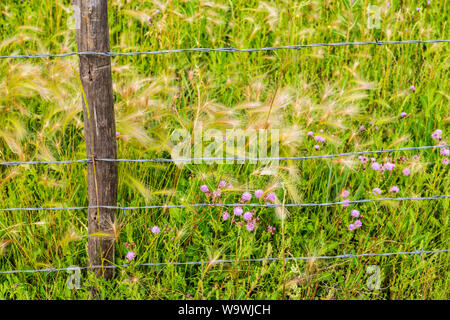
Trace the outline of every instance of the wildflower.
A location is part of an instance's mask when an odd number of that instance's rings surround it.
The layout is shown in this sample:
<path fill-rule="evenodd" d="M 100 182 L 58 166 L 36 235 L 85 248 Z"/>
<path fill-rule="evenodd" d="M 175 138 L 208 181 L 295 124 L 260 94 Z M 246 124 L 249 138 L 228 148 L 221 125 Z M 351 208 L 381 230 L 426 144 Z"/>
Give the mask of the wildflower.
<path fill-rule="evenodd" d="M 417 7 L 416 10 L 418 12 L 420 12 L 421 8 L 419 7 Z"/>
<path fill-rule="evenodd" d="M 213 194 L 213 198 L 214 198 L 216 199 L 221 197 L 221 193 L 219 189 L 218 190 L 214 190 Z"/>
<path fill-rule="evenodd" d="M 353 224 L 349 224 L 348 228 L 349 228 L 350 231 L 353 231 L 355 229 L 355 225 Z"/>
<path fill-rule="evenodd" d="M 343 202 L 343 208 L 347 208 L 350 204 L 349 202 L 351 201 L 347 199 L 341 202 Z"/>
<path fill-rule="evenodd" d="M 202 185 L 200 188 L 201 192 L 205 193 L 209 191 L 209 189 L 207 185 Z"/>
<path fill-rule="evenodd" d="M 363 156 L 359 156 L 358 158 L 362 164 L 364 164 L 368 162 L 368 158 Z"/>
<path fill-rule="evenodd" d="M 402 174 L 406 176 L 409 176 L 411 172 L 410 171 L 408 168 L 404 168 L 406 169 L 403 169 Z"/>
<path fill-rule="evenodd" d="M 227 211 L 224 211 L 222 217 L 224 221 L 229 220 L 227 219 L 231 216 L 230 215 Z"/>
<path fill-rule="evenodd" d="M 314 147 L 317 151 L 318 149 L 319 151 L 320 147 L 319 145 L 315 145 Z"/>
<path fill-rule="evenodd" d="M 350 193 L 348 190 L 344 190 L 342 193 L 342 197 L 344 198 L 348 198 L 348 197 Z"/>
<path fill-rule="evenodd" d="M 392 170 L 395 166 L 396 165 L 389 162 L 388 162 L 384 164 L 384 168 L 389 171 L 393 171 Z"/>
<path fill-rule="evenodd" d="M 377 126 L 375 126 L 374 129 L 377 130 L 380 128 Z"/>
<path fill-rule="evenodd" d="M 119 137 L 120 136 L 120 132 L 116 132 L 116 137 Z"/>
<path fill-rule="evenodd" d="M 253 216 L 252 212 L 246 212 L 244 215 L 244 219 L 245 221 L 249 221 L 252 217 Z"/>
<path fill-rule="evenodd" d="M 277 199 L 276 195 L 273 193 L 268 194 L 265 198 L 265 200 L 273 202 L 275 202 Z"/>
<path fill-rule="evenodd" d="M 315 139 L 317 142 L 322 142 L 322 143 L 326 141 L 326 139 L 324 137 L 320 136 L 316 136 Z"/>
<path fill-rule="evenodd" d="M 126 255 L 126 259 L 129 261 L 133 260 L 136 256 L 136 253 L 133 251 L 129 251 Z"/>
<path fill-rule="evenodd" d="M 364 131 L 365 129 L 364 125 L 361 125 L 359 129 L 360 131 Z"/>
<path fill-rule="evenodd" d="M 159 227 L 158 226 L 154 226 L 153 228 L 152 226 L 151 232 L 155 234 L 160 232 L 161 231 Z"/>
<path fill-rule="evenodd" d="M 233 211 L 235 216 L 240 216 L 243 212 L 243 211 L 242 207 L 238 207 L 240 206 L 236 207 L 233 209 Z"/>
<path fill-rule="evenodd" d="M 351 213 L 352 216 L 356 218 L 359 217 L 360 214 L 358 210 L 352 210 Z"/>
<path fill-rule="evenodd" d="M 249 201 L 251 198 L 251 194 L 248 192 L 244 192 L 241 199 L 244 201 Z"/>
<path fill-rule="evenodd" d="M 443 164 L 446 165 L 449 163 L 449 159 L 447 158 L 443 158 L 442 161 Z"/>
<path fill-rule="evenodd" d="M 355 228 L 358 228 L 362 226 L 362 222 L 360 220 L 356 220 L 354 223 Z"/>
<path fill-rule="evenodd" d="M 410 88 L 411 91 L 415 92 L 415 86 L 413 85 L 411 85 Z"/>
<path fill-rule="evenodd" d="M 441 138 L 442 130 L 436 129 L 438 130 L 435 130 L 431 136 L 434 140 L 440 140 Z"/>
<path fill-rule="evenodd" d="M 246 226 L 247 230 L 249 231 L 253 231 L 255 227 L 255 224 L 252 222 L 248 222 Z"/>
<path fill-rule="evenodd" d="M 372 156 L 371 161 L 372 162 L 376 162 L 376 158 L 373 158 Z"/>
<path fill-rule="evenodd" d="M 374 195 L 380 195 L 382 194 L 382 190 L 379 188 L 374 188 L 372 191 Z"/>
<path fill-rule="evenodd" d="M 307 133 L 307 137 L 308 135 L 309 137 L 313 138 L 313 133 L 314 132 L 310 131 Z"/>
<path fill-rule="evenodd" d="M 255 193 L 255 197 L 259 199 L 262 195 L 263 193 L 263 191 L 261 190 L 256 190 Z"/>
<path fill-rule="evenodd" d="M 392 193 L 398 193 L 399 192 L 399 188 L 396 186 L 394 186 L 390 188 L 389 192 Z"/>
<path fill-rule="evenodd" d="M 443 147 L 440 151 L 441 155 L 448 156 L 450 155 L 450 149 L 444 148 Z"/>
<path fill-rule="evenodd" d="M 402 111 L 400 115 L 403 119 L 404 118 L 407 116 L 407 113 L 403 112 Z"/>
<path fill-rule="evenodd" d="M 219 188 L 224 188 L 226 185 L 226 181 L 222 180 L 221 180 L 218 185 Z"/>
<path fill-rule="evenodd" d="M 322 129 L 321 128 L 320 133 L 323 133 L 325 131 Z"/>
<path fill-rule="evenodd" d="M 374 170 L 379 171 L 382 169 L 382 165 L 378 164 L 380 163 L 374 162 L 371 164 L 371 168 Z"/>

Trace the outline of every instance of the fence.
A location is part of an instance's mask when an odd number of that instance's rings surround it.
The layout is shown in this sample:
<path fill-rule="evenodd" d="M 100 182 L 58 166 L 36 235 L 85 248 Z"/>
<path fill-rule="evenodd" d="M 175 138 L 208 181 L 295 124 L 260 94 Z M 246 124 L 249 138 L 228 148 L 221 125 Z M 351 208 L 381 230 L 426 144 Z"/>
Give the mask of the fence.
<path fill-rule="evenodd" d="M 23 59 L 80 56 L 93 57 L 97 56 L 111 58 L 111 57 L 164 54 L 187 52 L 249 52 L 279 50 L 284 49 L 299 50 L 313 47 L 332 46 L 384 45 L 405 44 L 415 44 L 448 43 L 450 40 L 403 40 L 401 41 L 384 41 L 350 42 L 304 44 L 271 47 L 239 49 L 231 47 L 223 48 L 195 48 L 141 52 L 130 52 L 124 53 L 104 51 L 85 51 L 55 54 L 36 54 L 0 56 L 0 59 Z M 450 145 L 408 147 L 404 148 L 364 151 L 312 156 L 255 158 L 200 158 L 166 159 L 162 158 L 150 159 L 121 159 L 97 157 L 93 154 L 91 158 L 76 160 L 44 161 L 29 161 L 21 162 L 17 161 L 5 162 L 0 162 L 0 166 L 51 164 L 72 164 L 81 163 L 85 164 L 129 162 L 153 162 L 162 163 L 185 162 L 199 160 L 254 160 L 258 161 L 277 160 L 301 160 L 327 158 L 399 151 L 418 150 L 450 147 Z M 197 265 L 221 263 L 257 262 L 274 261 L 300 260 L 317 259 L 339 259 L 378 256 L 407 255 L 418 255 L 450 252 L 450 248 L 442 250 L 419 250 L 407 252 L 373 253 L 347 254 L 332 256 L 288 257 L 278 258 L 274 257 L 251 259 L 178 262 L 143 263 L 137 266 L 188 265 Z M 163 205 L 141 206 L 132 207 L 99 205 L 94 206 L 61 207 L 0 208 L 0 212 L 13 211 L 81 210 L 90 209 L 132 210 L 141 209 L 174 208 L 218 206 L 223 207 L 243 206 L 236 203 L 231 204 L 205 203 L 177 205 Z M 433 200 L 449 198 L 450 195 L 436 195 L 427 197 L 380 198 L 349 201 L 318 203 L 294 203 L 272 204 L 248 204 L 244 206 L 257 207 L 295 207 L 328 206 L 343 204 L 375 202 L 376 201 L 412 201 Z M 0 274 L 68 271 L 79 269 L 107 269 L 126 268 L 129 264 L 119 265 L 96 265 L 91 263 L 90 267 L 50 268 L 31 270 L 20 270 L 0 271 Z"/>

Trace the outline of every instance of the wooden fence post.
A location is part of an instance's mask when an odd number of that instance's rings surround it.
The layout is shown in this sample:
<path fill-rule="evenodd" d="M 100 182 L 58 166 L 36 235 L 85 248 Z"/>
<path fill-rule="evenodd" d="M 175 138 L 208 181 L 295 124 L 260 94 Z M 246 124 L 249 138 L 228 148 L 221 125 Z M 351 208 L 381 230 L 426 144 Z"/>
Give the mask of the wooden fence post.
<path fill-rule="evenodd" d="M 85 136 L 87 157 L 93 161 L 88 164 L 88 186 L 89 206 L 117 206 L 117 162 L 96 161 L 95 158 L 102 158 L 117 159 L 117 151 L 111 68 L 111 60 L 110 56 L 90 55 L 79 55 L 79 62 L 80 75 L 83 88 L 83 112 L 85 128 Z M 74 0 L 75 12 L 80 14 L 76 33 L 78 51 L 110 52 L 107 0 Z M 106 266 L 114 263 L 115 250 L 114 245 L 115 240 L 114 231 L 115 215 L 116 209 L 89 208 L 88 215 L 88 248 L 89 264 Z M 94 271 L 107 279 L 112 278 L 115 269 L 110 268 L 99 268 Z"/>

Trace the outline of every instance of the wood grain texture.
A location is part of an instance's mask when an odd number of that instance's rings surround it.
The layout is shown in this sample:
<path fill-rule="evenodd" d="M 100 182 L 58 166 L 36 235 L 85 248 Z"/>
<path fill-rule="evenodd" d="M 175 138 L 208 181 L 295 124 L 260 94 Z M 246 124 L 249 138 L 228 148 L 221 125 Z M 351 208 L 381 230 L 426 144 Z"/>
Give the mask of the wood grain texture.
<path fill-rule="evenodd" d="M 104 56 L 84 55 L 79 57 L 80 75 L 87 105 L 83 98 L 83 112 L 85 128 L 85 136 L 87 155 L 88 159 L 97 158 L 117 158 L 117 150 L 113 95 L 110 57 Z M 77 39 L 78 51 L 110 52 L 107 4 L 107 0 L 74 0 L 73 5 L 79 6 L 80 18 L 80 27 L 77 31 Z M 115 254 L 114 238 L 115 209 L 89 209 L 88 220 L 88 252 L 90 265 L 109 265 L 113 263 Z M 118 175 L 116 162 L 97 162 L 88 164 L 88 184 L 89 206 L 117 206 L 117 183 Z M 99 275 L 103 275 L 107 279 L 113 277 L 114 269 L 95 269 Z M 109 236 L 90 236 L 95 233 L 109 234 Z"/>

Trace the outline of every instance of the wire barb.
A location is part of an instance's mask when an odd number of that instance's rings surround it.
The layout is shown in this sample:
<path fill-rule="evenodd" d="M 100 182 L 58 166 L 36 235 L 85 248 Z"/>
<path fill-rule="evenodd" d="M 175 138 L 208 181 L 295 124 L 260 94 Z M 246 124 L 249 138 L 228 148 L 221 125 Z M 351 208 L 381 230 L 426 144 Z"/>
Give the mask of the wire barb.
<path fill-rule="evenodd" d="M 450 195 L 436 195 L 428 197 L 412 197 L 390 198 L 380 198 L 333 202 L 317 203 L 306 203 L 264 204 L 248 203 L 250 204 L 232 203 L 227 204 L 223 203 L 205 203 L 189 204 L 167 205 L 168 204 L 161 205 L 139 206 L 126 207 L 118 206 L 88 206 L 66 207 L 46 207 L 12 208 L 0 208 L 0 212 L 7 211 L 44 211 L 51 210 L 55 211 L 68 210 L 77 210 L 96 209 L 100 208 L 105 209 L 128 210 L 153 209 L 187 208 L 192 207 L 235 207 L 239 206 L 254 207 L 276 208 L 279 207 L 303 207 L 326 206 L 345 204 L 350 204 L 374 202 L 385 201 L 413 201 L 436 200 L 450 197 Z"/>
<path fill-rule="evenodd" d="M 311 156 L 287 157 L 271 157 L 261 158 L 241 157 L 243 158 L 235 157 L 221 157 L 199 158 L 188 158 L 172 159 L 164 158 L 142 159 L 119 159 L 95 158 L 95 161 L 116 162 L 144 162 L 167 163 L 189 162 L 200 161 L 227 161 L 231 160 L 238 161 L 262 161 L 285 160 L 300 160 L 315 159 L 339 157 L 345 156 L 360 155 L 378 153 L 382 153 L 400 151 L 418 150 L 450 147 L 450 143 L 445 145 L 410 147 L 393 149 L 384 149 L 369 151 L 350 152 L 346 153 Z M 82 159 L 78 160 L 47 161 L 28 161 L 22 162 L 18 161 L 6 162 L 0 162 L 0 165 L 20 165 L 43 164 L 59 164 L 82 163 L 92 163 L 92 159 Z"/>
<path fill-rule="evenodd" d="M 335 259 L 345 259 L 363 257 L 385 256 L 400 255 L 413 255 L 418 254 L 418 251 L 412 251 L 410 252 L 400 252 L 378 253 L 351 254 L 347 254 L 331 256 L 315 256 L 293 257 L 280 258 L 272 257 L 252 259 L 230 260 L 197 261 L 189 262 L 178 262 L 170 261 L 155 263 L 143 263 L 135 266 L 153 266 L 182 265 L 193 265 L 216 264 L 232 263 L 253 262 L 278 261 L 290 260 Z M 109 268 L 107 269 L 123 268 L 127 268 L 130 264 L 124 264 L 120 265 L 116 265 L 102 266 L 100 265 L 84 267 L 54 268 L 50 268 L 30 270 L 14 270 L 0 271 L 0 274 L 34 273 L 43 272 L 53 272 L 79 270 L 94 269 Z M 421 249 L 421 254 L 430 254 L 445 253 L 450 251 L 450 249 L 443 249 L 445 250 L 423 251 Z"/>
<path fill-rule="evenodd" d="M 90 51 L 80 52 L 73 52 L 57 54 L 11 55 L 0 56 L 0 59 L 38 58 L 61 57 L 88 55 L 100 55 L 112 57 L 122 56 L 150 55 L 189 52 L 215 52 L 213 51 L 222 52 L 244 52 L 267 51 L 286 49 L 294 49 L 298 50 L 299 45 L 287 45 L 283 46 L 276 46 L 257 48 L 245 48 L 241 49 L 229 47 L 227 48 L 195 48 L 179 49 L 165 50 L 141 52 L 94 52 Z M 434 40 L 408 40 L 386 41 L 372 41 L 350 42 L 326 43 L 318 43 L 301 45 L 301 48 L 312 47 L 335 46 L 346 46 L 369 45 L 375 44 L 380 45 L 384 44 L 388 45 L 395 44 L 406 44 L 445 43 L 450 42 L 450 40 L 444 39 L 436 39 Z"/>

